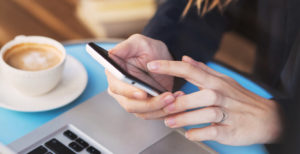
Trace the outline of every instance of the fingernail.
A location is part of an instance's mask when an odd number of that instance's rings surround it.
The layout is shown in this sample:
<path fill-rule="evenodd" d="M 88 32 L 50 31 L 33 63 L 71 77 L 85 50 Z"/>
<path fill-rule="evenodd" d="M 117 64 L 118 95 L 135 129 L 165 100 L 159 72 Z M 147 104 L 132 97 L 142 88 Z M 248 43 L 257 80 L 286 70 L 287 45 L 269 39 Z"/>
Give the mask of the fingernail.
<path fill-rule="evenodd" d="M 184 93 L 180 93 L 179 96 L 176 97 L 184 96 L 186 94 Z"/>
<path fill-rule="evenodd" d="M 185 55 L 185 56 L 182 57 L 182 61 L 189 61 L 191 58 L 190 57 Z"/>
<path fill-rule="evenodd" d="M 147 68 L 150 70 L 157 70 L 159 66 L 160 65 L 156 62 L 150 62 L 147 64 Z"/>
<path fill-rule="evenodd" d="M 175 96 L 176 98 L 184 95 L 184 92 L 176 92 L 178 93 L 174 94 L 174 98 Z"/>
<path fill-rule="evenodd" d="M 171 104 L 164 108 L 164 110 L 168 113 L 170 113 L 175 110 L 175 104 L 173 104 L 175 103 Z"/>
<path fill-rule="evenodd" d="M 142 98 L 143 96 L 144 95 L 140 92 L 134 92 L 133 95 L 135 98 Z"/>
<path fill-rule="evenodd" d="M 173 95 L 167 95 L 164 99 L 164 103 L 167 105 L 173 102 L 175 99 Z"/>
<path fill-rule="evenodd" d="M 176 124 L 175 119 L 176 118 L 166 118 L 168 119 L 164 119 L 166 120 L 164 121 L 166 126 L 169 126 L 170 127 L 175 125 Z"/>
<path fill-rule="evenodd" d="M 177 97 L 181 94 L 178 92 L 174 94 L 174 97 Z"/>

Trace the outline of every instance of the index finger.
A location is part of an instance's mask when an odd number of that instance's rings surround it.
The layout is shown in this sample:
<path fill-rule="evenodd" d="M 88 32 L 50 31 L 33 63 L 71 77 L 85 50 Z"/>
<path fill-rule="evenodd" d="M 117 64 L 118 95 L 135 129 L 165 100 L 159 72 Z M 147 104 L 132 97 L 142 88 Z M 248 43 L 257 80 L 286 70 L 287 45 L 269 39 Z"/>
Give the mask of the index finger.
<path fill-rule="evenodd" d="M 206 72 L 186 62 L 178 61 L 158 60 L 157 61 L 153 61 L 148 63 L 147 66 L 149 71 L 154 72 L 160 74 L 164 74 L 179 77 L 184 78 L 188 81 L 200 87 L 205 88 L 214 88 L 218 81 L 217 78 Z"/>

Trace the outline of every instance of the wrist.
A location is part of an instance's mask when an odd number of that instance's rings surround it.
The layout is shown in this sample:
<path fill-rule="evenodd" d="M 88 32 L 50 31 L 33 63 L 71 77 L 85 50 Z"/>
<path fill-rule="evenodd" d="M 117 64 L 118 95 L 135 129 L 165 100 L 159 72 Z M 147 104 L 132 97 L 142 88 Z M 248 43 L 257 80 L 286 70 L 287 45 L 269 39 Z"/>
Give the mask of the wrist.
<path fill-rule="evenodd" d="M 277 143 L 281 141 L 283 132 L 284 120 L 283 116 L 282 111 L 278 103 L 273 100 L 269 100 L 273 107 L 273 118 L 269 120 L 271 120 L 271 126 L 267 133 L 269 132 L 270 135 L 269 138 L 266 143 L 272 144 L 273 143 Z"/>

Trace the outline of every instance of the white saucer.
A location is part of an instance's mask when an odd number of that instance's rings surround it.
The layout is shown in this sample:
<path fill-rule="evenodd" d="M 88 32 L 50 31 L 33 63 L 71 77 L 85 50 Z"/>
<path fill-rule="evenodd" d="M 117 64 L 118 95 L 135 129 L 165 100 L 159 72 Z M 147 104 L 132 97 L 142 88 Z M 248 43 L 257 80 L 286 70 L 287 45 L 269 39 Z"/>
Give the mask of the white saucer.
<path fill-rule="evenodd" d="M 48 93 L 40 96 L 28 96 L 24 95 L 15 89 L 7 83 L 3 81 L 2 75 L 0 73 L 0 107 L 12 110 L 26 112 L 32 112 L 45 111 L 55 109 L 61 107 L 70 103 L 78 97 L 84 90 L 87 84 L 87 73 L 84 67 L 81 63 L 71 56 L 68 56 L 66 62 L 63 74 L 62 80 L 57 87 Z"/>

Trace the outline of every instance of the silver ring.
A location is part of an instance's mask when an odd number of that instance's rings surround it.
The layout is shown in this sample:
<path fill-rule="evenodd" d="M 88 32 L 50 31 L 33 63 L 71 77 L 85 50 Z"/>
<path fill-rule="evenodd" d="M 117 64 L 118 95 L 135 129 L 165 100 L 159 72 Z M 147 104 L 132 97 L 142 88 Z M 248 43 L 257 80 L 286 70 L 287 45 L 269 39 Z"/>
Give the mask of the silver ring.
<path fill-rule="evenodd" d="M 217 123 L 222 123 L 227 119 L 227 115 L 223 109 L 222 112 L 222 119 Z"/>

